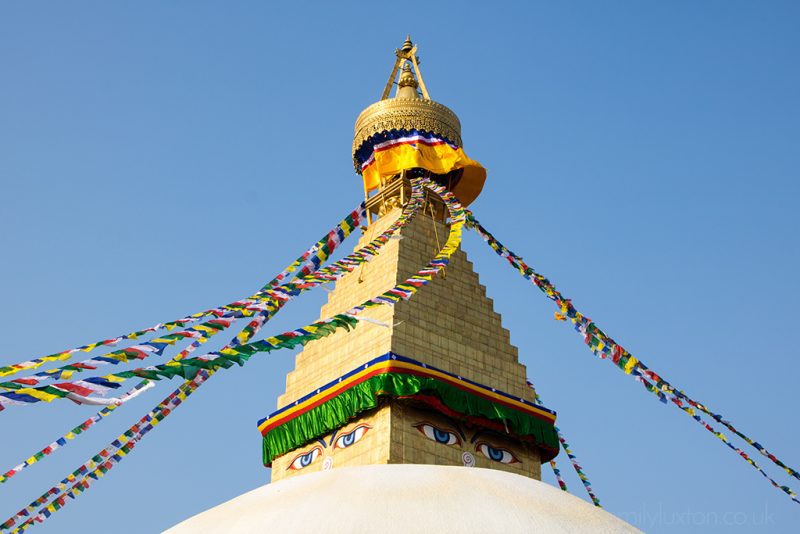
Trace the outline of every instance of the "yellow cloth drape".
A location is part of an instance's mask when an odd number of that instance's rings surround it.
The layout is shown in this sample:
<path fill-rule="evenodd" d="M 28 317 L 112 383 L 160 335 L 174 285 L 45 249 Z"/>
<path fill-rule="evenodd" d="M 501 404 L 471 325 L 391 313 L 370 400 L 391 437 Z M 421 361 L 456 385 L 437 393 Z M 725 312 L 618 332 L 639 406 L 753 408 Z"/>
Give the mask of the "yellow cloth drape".
<path fill-rule="evenodd" d="M 469 158 L 461 148 L 454 148 L 450 145 L 445 143 L 430 145 L 421 143 L 411 144 L 405 143 L 377 150 L 373 153 L 372 160 L 362 171 L 366 191 L 372 191 L 380 185 L 381 179 L 397 174 L 404 170 L 419 168 L 425 169 L 436 174 L 444 174 L 459 169 L 464 169 L 464 180 L 480 182 L 481 188 L 486 176 L 486 170 L 477 162 Z"/>

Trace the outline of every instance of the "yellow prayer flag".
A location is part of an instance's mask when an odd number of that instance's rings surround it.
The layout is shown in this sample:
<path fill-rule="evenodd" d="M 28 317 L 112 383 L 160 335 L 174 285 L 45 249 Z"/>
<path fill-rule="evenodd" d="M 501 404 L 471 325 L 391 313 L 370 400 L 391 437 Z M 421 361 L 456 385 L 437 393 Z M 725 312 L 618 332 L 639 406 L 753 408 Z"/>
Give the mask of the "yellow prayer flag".
<path fill-rule="evenodd" d="M 25 394 L 46 402 L 50 402 L 55 399 L 60 398 L 56 395 L 50 394 L 43 391 L 32 388 L 23 388 L 16 391 L 16 393 Z"/>
<path fill-rule="evenodd" d="M 177 342 L 177 338 L 173 339 L 160 337 L 152 340 L 148 343 L 166 343 L 170 345 L 172 345 Z"/>
<path fill-rule="evenodd" d="M 201 324 L 194 327 L 194 330 L 196 330 L 212 334 L 217 332 L 217 330 Z"/>
<path fill-rule="evenodd" d="M 124 382 L 127 379 L 119 377 L 114 374 L 110 374 L 102 377 L 103 378 L 111 382 L 120 383 Z"/>
<path fill-rule="evenodd" d="M 629 358 L 625 365 L 624 372 L 629 375 L 638 363 L 638 359 L 632 356 L 629 356 Z"/>

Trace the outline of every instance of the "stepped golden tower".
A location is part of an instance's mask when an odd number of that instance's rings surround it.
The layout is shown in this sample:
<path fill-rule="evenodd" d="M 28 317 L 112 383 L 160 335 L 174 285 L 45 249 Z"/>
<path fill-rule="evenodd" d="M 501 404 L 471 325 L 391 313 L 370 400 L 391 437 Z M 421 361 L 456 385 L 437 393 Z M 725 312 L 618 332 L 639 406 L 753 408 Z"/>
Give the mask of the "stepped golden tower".
<path fill-rule="evenodd" d="M 286 392 L 278 401 L 280 407 L 290 406 L 305 395 L 380 356 L 389 353 L 406 356 L 457 376 L 492 386 L 531 403 L 534 395 L 526 385 L 526 369 L 518 361 L 517 349 L 510 344 L 509 336 L 464 252 L 459 249 L 447 268 L 445 277 L 438 278 L 408 301 L 367 311 L 368 316 L 388 326 L 365 322 L 353 333 L 343 332 L 311 343 L 297 356 L 295 369 L 287 377 Z M 491 432 L 494 448 L 511 450 L 518 461 L 506 464 L 495 462 L 462 443 L 441 444 L 428 438 L 414 426 L 426 420 L 436 429 L 452 432 L 457 424 L 437 413 L 401 399 L 387 399 L 375 409 L 352 421 L 341 432 L 366 424 L 372 427 L 359 443 L 345 449 L 324 450 L 335 466 L 393 463 L 464 465 L 463 453 L 471 453 L 474 460 L 471 465 L 503 469 L 539 479 L 541 456 L 537 446 L 518 441 L 499 432 Z M 400 232 L 403 239 L 391 241 L 373 261 L 339 281 L 321 312 L 322 318 L 340 313 L 402 282 L 435 254 L 438 240 L 447 234 L 446 224 L 428 215 L 421 215 Z M 288 453 L 273 461 L 272 481 L 306 471 L 311 472 L 324 468 L 323 455 L 303 470 L 291 469 L 292 460 L 317 444 Z M 373 223 L 361 239 L 360 247 L 370 240 L 370 234 L 385 230 L 400 215 L 400 207 L 395 207 Z"/>

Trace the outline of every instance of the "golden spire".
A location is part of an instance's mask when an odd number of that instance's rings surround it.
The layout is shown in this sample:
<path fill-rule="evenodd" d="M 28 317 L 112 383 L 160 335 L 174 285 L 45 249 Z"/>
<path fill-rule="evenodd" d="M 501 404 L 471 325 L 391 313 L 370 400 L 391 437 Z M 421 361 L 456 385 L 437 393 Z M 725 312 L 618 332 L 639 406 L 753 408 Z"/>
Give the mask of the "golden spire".
<path fill-rule="evenodd" d="M 399 78 L 397 91 L 394 98 L 403 99 L 415 99 L 419 98 L 417 91 L 418 83 L 411 70 L 410 64 L 406 61 L 403 65 L 402 71 Z"/>
<path fill-rule="evenodd" d="M 420 62 L 419 58 L 416 54 L 418 48 L 411 41 L 410 35 L 408 35 L 401 48 L 395 50 L 396 59 L 389 78 L 382 94 L 381 100 L 388 99 L 390 91 L 402 62 L 404 71 L 408 66 L 408 62 L 410 62 L 422 93 L 422 97 L 426 100 L 431 100 L 420 71 L 419 66 Z"/>

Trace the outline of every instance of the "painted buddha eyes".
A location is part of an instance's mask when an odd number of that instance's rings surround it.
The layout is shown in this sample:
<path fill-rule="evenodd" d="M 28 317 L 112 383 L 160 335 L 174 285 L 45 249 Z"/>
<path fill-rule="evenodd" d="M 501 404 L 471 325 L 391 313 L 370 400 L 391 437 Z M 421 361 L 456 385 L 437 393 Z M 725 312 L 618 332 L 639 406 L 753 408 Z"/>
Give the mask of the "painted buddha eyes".
<path fill-rule="evenodd" d="M 307 452 L 298 455 L 289 463 L 288 470 L 301 470 L 315 462 L 323 453 L 323 448 L 330 446 L 335 450 L 348 448 L 359 442 L 373 426 L 361 423 L 352 430 L 337 436 L 335 432 L 327 446 L 324 440 L 319 440 L 319 444 Z M 462 441 L 460 434 L 450 428 L 436 426 L 428 422 L 424 421 L 412 426 L 428 439 L 440 444 L 451 446 L 462 447 Z M 475 442 L 475 450 L 491 461 L 507 464 L 519 463 L 520 461 L 512 452 L 504 448 L 496 447 L 484 440 Z M 329 455 L 325 462 L 333 460 Z M 465 452 L 466 456 L 472 457 L 471 453 Z M 470 464 L 474 466 L 474 458 Z M 478 436 L 473 437 L 473 443 Z"/>
<path fill-rule="evenodd" d="M 505 464 L 518 463 L 519 461 L 515 455 L 506 449 L 502 448 L 496 448 L 485 442 L 481 441 L 476 444 L 476 450 L 482 454 L 488 459 Z"/>
<path fill-rule="evenodd" d="M 429 440 L 446 445 L 461 447 L 463 435 L 447 427 L 442 428 L 425 421 L 412 425 Z M 520 462 L 516 455 L 507 449 L 493 446 L 488 441 L 480 440 L 475 443 L 475 450 L 491 461 L 498 462 L 504 464 L 511 464 Z M 474 459 L 468 451 L 463 454 L 472 458 L 471 464 L 467 464 L 465 459 L 465 465 L 471 466 L 474 465 Z M 481 432 L 479 432 L 472 439 L 473 443 Z"/>
<path fill-rule="evenodd" d="M 334 445 L 334 449 L 343 449 L 351 446 L 360 440 L 368 430 L 372 428 L 370 425 L 365 424 L 361 424 L 351 431 L 336 438 Z"/>
<path fill-rule="evenodd" d="M 373 426 L 366 424 L 360 424 L 352 430 L 337 437 L 335 432 L 331 440 L 332 449 L 342 449 L 350 447 L 362 439 L 363 437 Z M 292 470 L 300 470 L 306 468 L 318 459 L 323 454 L 323 448 L 328 448 L 324 440 L 319 440 L 320 445 L 316 446 L 308 452 L 300 454 L 291 461 L 287 469 Z M 325 462 L 332 461 L 332 459 L 329 455 Z"/>
<path fill-rule="evenodd" d="M 316 460 L 322 452 L 322 447 L 316 445 L 311 451 L 297 456 L 290 464 L 288 469 L 295 470 L 299 470 L 305 468 Z"/>
<path fill-rule="evenodd" d="M 427 438 L 438 443 L 446 445 L 456 445 L 460 446 L 462 443 L 458 435 L 454 432 L 448 429 L 441 429 L 429 423 L 423 422 L 413 426 L 418 430 Z"/>

